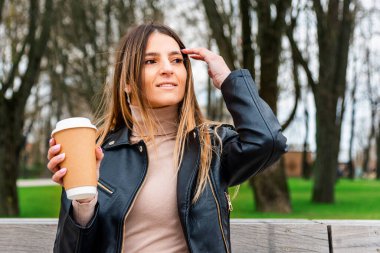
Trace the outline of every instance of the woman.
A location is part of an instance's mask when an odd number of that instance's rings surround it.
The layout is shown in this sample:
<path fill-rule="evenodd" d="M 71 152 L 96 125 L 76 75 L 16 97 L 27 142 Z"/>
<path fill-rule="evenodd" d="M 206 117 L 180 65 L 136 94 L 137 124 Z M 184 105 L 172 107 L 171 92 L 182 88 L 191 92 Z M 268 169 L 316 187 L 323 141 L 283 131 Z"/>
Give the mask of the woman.
<path fill-rule="evenodd" d="M 62 190 L 61 208 L 54 252 L 231 252 L 229 220 L 230 205 L 227 187 L 239 184 L 276 161 L 286 150 L 286 139 L 282 134 L 278 121 L 264 101 L 260 99 L 252 78 L 247 70 L 238 70 L 231 72 L 221 57 L 204 48 L 187 49 L 176 34 L 166 26 L 151 23 L 137 26 L 122 39 L 117 53 L 111 94 L 106 93 L 106 113 L 101 119 L 98 142 L 101 146 L 96 152 L 99 175 L 98 194 L 95 198 L 78 201 L 69 201 Z M 228 109 L 233 118 L 235 127 L 224 124 L 218 124 L 205 120 L 196 100 L 189 57 L 206 62 L 215 88 L 220 89 Z M 53 180 L 61 184 L 67 169 L 58 167 L 64 156 L 58 154 L 61 147 L 51 138 L 48 154 L 48 168 L 54 173 Z"/>

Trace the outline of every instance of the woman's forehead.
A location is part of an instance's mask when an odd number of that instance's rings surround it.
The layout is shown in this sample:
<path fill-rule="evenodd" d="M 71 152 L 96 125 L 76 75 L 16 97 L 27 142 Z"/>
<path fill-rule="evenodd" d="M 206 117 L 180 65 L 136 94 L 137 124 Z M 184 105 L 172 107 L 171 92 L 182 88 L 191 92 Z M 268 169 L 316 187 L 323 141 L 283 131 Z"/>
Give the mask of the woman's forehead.
<path fill-rule="evenodd" d="M 180 49 L 180 47 L 176 40 L 172 37 L 158 32 L 153 32 L 150 36 L 147 43 L 145 55 L 162 54 L 162 53 L 169 54 L 181 54 Z"/>

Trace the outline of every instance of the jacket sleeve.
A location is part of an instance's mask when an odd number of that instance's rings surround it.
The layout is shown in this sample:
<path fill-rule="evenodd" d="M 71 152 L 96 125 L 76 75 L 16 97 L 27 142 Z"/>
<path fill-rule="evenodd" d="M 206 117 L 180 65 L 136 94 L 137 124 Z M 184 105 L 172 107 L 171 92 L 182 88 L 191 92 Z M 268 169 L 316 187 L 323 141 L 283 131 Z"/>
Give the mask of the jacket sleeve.
<path fill-rule="evenodd" d="M 95 252 L 94 246 L 96 241 L 96 234 L 98 223 L 98 216 L 99 204 L 97 203 L 95 207 L 94 215 L 93 216 L 86 226 L 82 226 L 75 222 L 73 215 L 73 208 L 71 200 L 68 200 L 65 193 L 65 191 L 62 187 L 61 202 L 61 206 L 56 236 L 53 253 L 78 252 Z"/>
<path fill-rule="evenodd" d="M 249 178 L 272 164 L 279 159 L 282 154 L 287 151 L 286 138 L 281 131 L 281 127 L 276 117 L 268 105 L 259 97 L 257 88 L 248 70 L 243 69 L 233 71 L 222 84 L 221 89 L 227 108 L 231 114 L 233 119 L 236 131 L 229 129 L 223 139 L 223 149 L 221 159 L 221 170 L 222 176 L 226 181 L 229 186 L 240 184 Z"/>

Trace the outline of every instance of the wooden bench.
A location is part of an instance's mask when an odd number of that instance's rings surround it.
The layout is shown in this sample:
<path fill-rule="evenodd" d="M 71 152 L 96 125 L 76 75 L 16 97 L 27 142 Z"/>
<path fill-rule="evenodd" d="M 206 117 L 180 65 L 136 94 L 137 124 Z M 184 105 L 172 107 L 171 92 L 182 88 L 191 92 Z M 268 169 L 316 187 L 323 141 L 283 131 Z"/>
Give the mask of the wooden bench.
<path fill-rule="evenodd" d="M 311 220 L 289 219 L 231 219 L 231 231 L 232 253 L 281 253 L 285 252 L 297 253 L 301 252 L 342 253 L 380 253 L 380 221 L 368 220 Z M 28 252 L 37 253 L 52 252 L 53 245 L 56 231 L 57 219 L 0 219 L 0 253 L 15 253 Z"/>

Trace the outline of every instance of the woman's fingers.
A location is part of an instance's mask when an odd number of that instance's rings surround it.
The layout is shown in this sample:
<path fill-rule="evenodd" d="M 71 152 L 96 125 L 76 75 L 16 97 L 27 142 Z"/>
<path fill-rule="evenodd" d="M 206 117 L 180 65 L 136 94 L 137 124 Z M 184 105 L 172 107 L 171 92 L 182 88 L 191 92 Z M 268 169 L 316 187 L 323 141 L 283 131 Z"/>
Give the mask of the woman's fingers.
<path fill-rule="evenodd" d="M 208 53 L 212 53 L 213 52 L 205 48 L 199 47 L 197 48 L 187 48 L 180 50 L 184 53 L 187 54 L 196 54 L 204 56 Z"/>
<path fill-rule="evenodd" d="M 50 148 L 49 148 L 47 157 L 49 161 L 51 159 L 59 153 L 61 149 L 61 145 L 60 144 L 57 144 L 50 146 Z"/>
<path fill-rule="evenodd" d="M 101 147 L 97 147 L 95 151 L 96 157 L 97 162 L 99 162 L 103 159 L 104 155 L 103 151 L 102 151 Z"/>
<path fill-rule="evenodd" d="M 181 50 L 184 54 L 188 54 L 189 56 L 190 57 L 197 60 L 201 60 L 206 62 L 208 66 L 208 71 L 210 78 L 212 78 L 215 87 L 219 89 L 220 89 L 222 84 L 227 77 L 231 72 L 229 68 L 222 57 L 219 55 L 205 48 L 191 48 L 187 49 L 183 49 Z"/>
<path fill-rule="evenodd" d="M 104 154 L 101 148 L 102 147 L 97 147 L 95 151 L 96 156 L 96 160 L 97 176 L 98 180 L 99 178 L 100 173 L 99 172 L 100 164 L 104 156 Z"/>
<path fill-rule="evenodd" d="M 193 54 L 188 56 L 192 58 L 193 58 L 193 59 L 205 61 L 204 59 L 205 58 L 199 55 Z"/>
<path fill-rule="evenodd" d="M 189 55 L 191 57 L 195 59 L 202 60 L 206 62 L 208 64 L 210 64 L 211 61 L 220 60 L 224 61 L 222 57 L 219 55 L 205 48 L 191 48 L 187 49 L 182 49 L 182 52 Z"/>
<path fill-rule="evenodd" d="M 63 153 L 58 155 L 57 155 L 51 158 L 47 165 L 47 168 L 53 173 L 54 173 L 58 170 L 58 166 L 65 158 L 65 153 Z"/>
<path fill-rule="evenodd" d="M 63 185 L 63 178 L 67 171 L 67 169 L 65 168 L 61 168 L 63 169 L 60 169 L 56 172 L 53 174 L 52 179 L 55 182 L 61 185 Z"/>
<path fill-rule="evenodd" d="M 55 139 L 53 138 L 52 137 L 49 141 L 49 145 L 50 147 L 55 145 L 56 143 Z"/>
<path fill-rule="evenodd" d="M 205 61 L 207 62 L 206 57 L 211 54 L 213 53 L 205 48 L 190 48 L 188 49 L 182 49 L 181 51 L 184 53 L 190 55 L 188 56 L 194 59 Z"/>
<path fill-rule="evenodd" d="M 63 185 L 63 178 L 67 171 L 67 169 L 65 168 L 60 168 L 58 164 L 62 163 L 65 158 L 65 153 L 59 154 L 59 153 L 61 149 L 61 145 L 56 143 L 54 138 L 49 139 L 49 145 L 50 147 L 48 151 L 48 155 L 47 157 L 49 161 L 47 165 L 47 168 L 53 173 L 52 180 L 57 183 L 61 185 Z M 102 160 L 104 156 L 104 154 L 101 148 L 97 147 L 95 151 L 96 158 L 97 172 L 99 178 L 99 171 L 100 163 Z"/>

